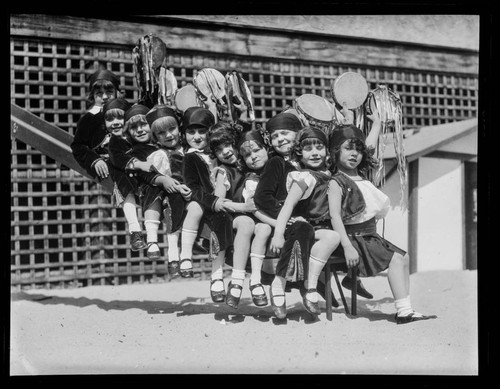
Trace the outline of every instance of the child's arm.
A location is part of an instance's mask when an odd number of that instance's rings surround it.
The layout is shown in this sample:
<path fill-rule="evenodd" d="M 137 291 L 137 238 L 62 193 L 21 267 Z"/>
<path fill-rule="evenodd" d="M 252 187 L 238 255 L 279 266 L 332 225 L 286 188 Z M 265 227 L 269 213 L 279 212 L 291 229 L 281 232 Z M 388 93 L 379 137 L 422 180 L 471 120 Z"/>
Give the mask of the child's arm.
<path fill-rule="evenodd" d="M 352 244 L 347 234 L 342 220 L 341 213 L 342 190 L 336 181 L 331 180 L 329 185 L 328 198 L 330 216 L 333 229 L 340 235 L 342 245 L 347 265 L 350 268 L 358 264 L 359 260 L 359 254 Z"/>
<path fill-rule="evenodd" d="M 285 242 L 284 235 L 287 223 L 291 216 L 294 208 L 305 192 L 306 188 L 299 184 L 298 182 L 294 181 L 287 196 L 284 204 L 279 213 L 276 223 L 274 234 L 270 245 L 271 251 L 275 254 L 279 254 L 279 253 Z"/>
<path fill-rule="evenodd" d="M 282 205 L 276 198 L 276 193 L 278 190 L 279 183 L 286 178 L 284 167 L 284 161 L 280 156 L 275 156 L 270 159 L 266 165 L 263 172 L 260 177 L 259 182 L 255 191 L 254 200 L 257 208 L 273 218 L 277 218 Z"/>
<path fill-rule="evenodd" d="M 200 164 L 195 161 L 200 158 L 193 153 L 189 153 L 184 157 L 183 172 L 184 183 L 192 190 L 192 201 L 195 201 L 210 209 L 215 209 L 214 207 L 218 199 L 217 196 L 204 190 L 204 187 L 201 182 L 204 178 L 200 176 L 200 169 L 203 169 Z M 210 181 L 210 177 L 206 177 L 205 179 L 207 183 Z"/>
<path fill-rule="evenodd" d="M 270 226 L 274 228 L 276 225 L 276 219 L 272 218 L 262 211 L 257 209 L 253 214 L 262 222 L 270 225 Z"/>

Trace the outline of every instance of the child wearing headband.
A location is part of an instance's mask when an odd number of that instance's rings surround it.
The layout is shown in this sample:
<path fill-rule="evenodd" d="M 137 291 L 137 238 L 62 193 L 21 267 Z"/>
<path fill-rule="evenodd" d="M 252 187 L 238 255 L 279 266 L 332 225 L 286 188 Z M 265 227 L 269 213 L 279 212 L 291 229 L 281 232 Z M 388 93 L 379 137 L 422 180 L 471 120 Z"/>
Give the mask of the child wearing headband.
<path fill-rule="evenodd" d="M 179 255 L 179 240 L 180 230 L 185 211 L 186 206 L 191 197 L 191 191 L 187 186 L 183 184 L 182 167 L 184 156 L 184 152 L 181 144 L 178 119 L 175 111 L 167 105 L 156 105 L 145 115 L 151 130 L 152 141 L 156 144 L 159 149 L 150 154 L 146 159 L 160 172 L 173 178 L 181 183 L 178 187 L 179 193 L 175 193 L 165 196 L 163 203 L 163 211 L 165 215 L 165 220 L 170 220 L 171 222 L 167 229 L 168 255 L 168 270 L 172 278 L 176 278 L 180 276 Z"/>
<path fill-rule="evenodd" d="M 373 276 L 387 269 L 387 278 L 395 300 L 396 315 L 395 320 L 397 324 L 403 324 L 421 320 L 436 318 L 435 315 L 426 316 L 413 310 L 410 299 L 409 270 L 409 258 L 406 252 L 380 236 L 376 230 L 376 221 L 384 217 L 389 209 L 390 203 L 389 198 L 372 184 L 366 177 L 368 170 L 376 165 L 372 148 L 367 147 L 363 132 L 353 125 L 346 125 L 337 127 L 331 136 L 330 152 L 333 160 L 333 174 L 328 193 L 328 197 L 331 221 L 334 230 L 340 234 L 341 244 L 335 253 L 345 256 L 348 268 L 358 264 L 358 270 L 361 277 Z M 368 117 L 373 123 L 369 137 L 377 136 L 380 129 L 380 122 L 376 112 Z"/>
<path fill-rule="evenodd" d="M 211 259 L 212 269 L 211 280 L 222 279 L 226 249 L 232 245 L 233 239 L 232 224 L 223 200 L 214 194 L 214 186 L 211 180 L 211 172 L 217 164 L 217 160 L 210 155 L 208 144 L 208 134 L 210 127 L 215 124 L 215 117 L 208 109 L 200 107 L 191 107 L 184 112 L 181 122 L 181 132 L 185 146 L 185 153 L 182 174 L 183 172 L 184 183 L 192 190 L 191 200 L 187 206 L 181 232 L 180 273 L 182 277 L 193 277 L 193 271 L 192 260 L 194 243 L 199 236 L 209 239 L 215 257 Z M 211 296 L 214 301 L 219 301 L 224 292 L 224 285 L 218 282 L 210 285 Z"/>
<path fill-rule="evenodd" d="M 315 316 L 321 313 L 316 289 L 319 276 L 324 265 L 340 242 L 339 234 L 331 229 L 327 197 L 328 185 L 332 175 L 328 169 L 327 137 L 323 131 L 314 127 L 305 127 L 298 132 L 291 157 L 299 163 L 300 170 L 288 172 L 286 182 L 287 196 L 277 218 L 274 234 L 271 243 L 271 250 L 279 254 L 285 243 L 285 231 L 287 224 L 292 217 L 303 217 L 314 229 L 314 242 L 311 247 L 307 263 L 297 262 L 307 273 L 302 291 L 303 303 L 307 311 Z M 278 291 L 279 295 L 284 294 L 282 290 L 277 290 L 279 286 L 283 285 L 283 277 L 278 274 L 274 279 L 281 279 L 280 283 L 273 282 L 272 289 L 273 296 Z M 282 309 L 286 313 L 285 302 Z"/>
<path fill-rule="evenodd" d="M 148 158 L 153 153 L 159 149 L 151 139 L 151 131 L 145 115 L 150 111 L 148 107 L 139 104 L 138 103 L 125 112 L 125 125 L 124 129 L 125 135 L 132 147 L 127 153 L 128 161 L 126 164 L 126 170 L 139 170 L 145 173 L 138 174 L 139 185 L 138 190 L 145 219 L 144 223 L 147 235 L 147 255 L 149 259 L 156 259 L 160 258 L 160 250 L 158 244 L 158 232 L 160 221 L 160 216 L 163 214 L 167 229 L 170 234 L 173 220 L 169 217 L 170 215 L 163 212 L 165 193 L 168 195 L 180 192 L 179 186 L 182 185 L 166 173 L 158 170 Z"/>
<path fill-rule="evenodd" d="M 215 185 L 215 194 L 220 198 L 229 200 L 225 204 L 231 211 L 233 218 L 232 225 L 235 232 L 233 248 L 233 267 L 226 297 L 226 304 L 236 309 L 239 303 L 246 274 L 246 265 L 250 254 L 252 269 L 252 276 L 250 280 L 250 290 L 254 304 L 258 306 L 267 306 L 267 297 L 260 281 L 260 273 L 268 239 L 271 232 L 270 226 L 262 223 L 253 214 L 256 210 L 253 200 L 253 193 L 258 177 L 256 173 L 260 172 L 267 161 L 267 149 L 263 147 L 263 140 L 258 131 L 254 130 L 240 135 L 234 124 L 221 121 L 211 127 L 211 134 L 209 138 L 210 149 L 219 161 L 219 166 L 213 170 Z M 243 148 L 245 154 L 242 160 L 239 150 Z M 222 282 L 222 278 L 213 282 Z"/>

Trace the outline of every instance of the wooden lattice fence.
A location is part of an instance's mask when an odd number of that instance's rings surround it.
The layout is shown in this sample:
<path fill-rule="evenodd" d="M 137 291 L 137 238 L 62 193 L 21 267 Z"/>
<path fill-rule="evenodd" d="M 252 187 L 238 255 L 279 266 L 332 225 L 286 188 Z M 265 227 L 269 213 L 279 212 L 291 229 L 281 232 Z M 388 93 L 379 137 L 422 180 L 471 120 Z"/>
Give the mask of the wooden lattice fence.
<path fill-rule="evenodd" d="M 26 144 L 11 138 L 11 285 L 16 288 L 61 287 L 162 281 L 168 279 L 165 267 L 166 260 L 149 262 L 143 254 L 130 251 L 125 220 L 121 210 L 111 207 L 109 194 L 91 180 L 65 167 Z M 314 93 L 331 100 L 330 85 L 332 80 L 345 71 L 359 72 L 368 80 L 371 89 L 382 83 L 401 95 L 403 106 L 403 125 L 405 129 L 477 117 L 478 89 L 477 74 L 445 74 L 437 72 L 323 63 L 311 63 L 307 61 L 264 59 L 232 55 L 191 54 L 180 50 L 170 50 L 167 60 L 181 87 L 191 81 L 198 70 L 205 67 L 215 68 L 224 74 L 233 68 L 241 71 L 253 94 L 257 123 L 263 123 L 287 105 L 292 105 L 295 98 L 305 93 Z M 127 99 L 134 101 L 139 97 L 135 85 L 131 47 L 117 44 L 93 45 L 79 41 L 53 40 L 21 37 L 11 38 L 11 102 L 46 120 L 73 135 L 79 118 L 86 108 L 87 78 L 98 66 L 104 66 L 119 76 Z M 204 278 L 211 267 L 202 255 L 195 265 L 198 277 Z M 166 242 L 163 226 L 159 234 L 161 248 L 166 254 Z"/>

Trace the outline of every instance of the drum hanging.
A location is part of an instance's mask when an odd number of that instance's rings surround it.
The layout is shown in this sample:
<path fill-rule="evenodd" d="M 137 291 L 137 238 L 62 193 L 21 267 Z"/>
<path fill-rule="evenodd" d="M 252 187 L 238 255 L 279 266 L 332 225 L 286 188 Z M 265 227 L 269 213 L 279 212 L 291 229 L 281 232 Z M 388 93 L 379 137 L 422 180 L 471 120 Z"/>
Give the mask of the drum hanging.
<path fill-rule="evenodd" d="M 140 38 L 132 51 L 134 63 L 134 72 L 137 84 L 141 94 L 140 101 L 148 106 L 158 104 L 167 104 L 167 94 L 175 93 L 176 83 L 172 77 L 174 75 L 167 75 L 167 51 L 166 44 L 158 37 L 153 34 L 149 34 Z M 160 88 L 165 94 L 159 93 Z"/>
<path fill-rule="evenodd" d="M 294 100 L 294 105 L 303 123 L 320 128 L 328 135 L 336 125 L 340 123 L 343 116 L 328 100 L 320 96 L 313 94 L 304 94 Z"/>
<path fill-rule="evenodd" d="M 361 106 L 366 101 L 368 94 L 368 85 L 366 79 L 361 74 L 354 72 L 345 72 L 336 78 L 331 84 L 331 88 L 333 99 L 340 107 L 344 107 L 344 105 L 349 109 L 355 109 Z"/>

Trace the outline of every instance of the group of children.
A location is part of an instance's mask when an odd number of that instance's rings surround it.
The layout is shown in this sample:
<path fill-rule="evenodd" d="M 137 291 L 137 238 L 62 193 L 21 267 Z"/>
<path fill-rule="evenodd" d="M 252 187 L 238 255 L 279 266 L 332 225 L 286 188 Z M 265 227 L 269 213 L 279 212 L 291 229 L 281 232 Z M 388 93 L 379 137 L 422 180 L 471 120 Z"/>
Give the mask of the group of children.
<path fill-rule="evenodd" d="M 388 198 L 365 177 L 375 161 L 371 156 L 381 124 L 376 112 L 370 116 L 372 128 L 368 138 L 352 124 L 338 126 L 331 134 L 302 122 L 294 113 L 286 111 L 278 114 L 265 123 L 265 130 L 249 126 L 244 128 L 229 121 L 218 120 L 208 108 L 196 106 L 179 113 L 175 108 L 164 105 L 149 107 L 139 104 L 132 105 L 120 96 L 118 77 L 106 69 L 93 74 L 90 80 L 90 109 L 79 121 L 72 148 L 75 159 L 96 179 L 109 177 L 114 181 L 114 203 L 123 209 L 129 230 L 132 250 L 145 250 L 148 259 L 162 258 L 158 242 L 158 230 L 161 222 L 165 223 L 168 243 L 168 270 L 172 277 L 193 277 L 193 246 L 199 237 L 209 240 L 212 265 L 210 291 L 212 300 L 238 309 L 248 268 L 250 272 L 249 287 L 253 303 L 259 307 L 269 304 L 264 285 L 269 285 L 270 301 L 276 318 L 286 318 L 286 292 L 291 286 L 299 289 L 305 309 L 313 315 L 320 315 L 319 296 L 328 293 L 320 276 L 327 260 L 334 253 L 345 256 L 348 268 L 358 264 L 360 277 L 372 276 L 387 269 L 389 283 L 395 299 L 397 324 L 432 318 L 413 311 L 409 295 L 408 254 L 376 234 L 376 220 L 385 216 L 389 205 Z M 135 209 L 142 206 L 146 236 L 145 242 Z M 233 266 L 227 288 L 223 278 L 223 266 L 227 263 Z M 368 298 L 373 297 L 358 283 L 358 294 Z M 350 281 L 346 275 L 342 284 L 350 289 Z M 244 118 L 244 104 L 238 107 Z"/>

